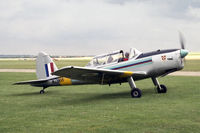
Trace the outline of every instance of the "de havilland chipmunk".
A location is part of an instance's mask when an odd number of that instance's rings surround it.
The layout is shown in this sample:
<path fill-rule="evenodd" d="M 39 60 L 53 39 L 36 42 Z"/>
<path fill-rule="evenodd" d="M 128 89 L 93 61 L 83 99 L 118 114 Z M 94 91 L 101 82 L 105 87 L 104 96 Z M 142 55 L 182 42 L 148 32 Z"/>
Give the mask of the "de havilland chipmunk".
<path fill-rule="evenodd" d="M 138 98 L 142 96 L 142 93 L 140 89 L 136 87 L 135 81 L 144 79 L 151 78 L 156 88 L 158 93 L 166 93 L 167 89 L 165 85 L 160 84 L 157 78 L 161 76 L 165 76 L 173 72 L 183 69 L 184 65 L 184 59 L 188 52 L 189 51 L 185 49 L 184 42 L 181 35 L 180 37 L 181 49 L 174 49 L 158 50 L 150 52 L 143 53 L 134 48 L 130 49 L 129 53 L 124 53 L 123 49 L 111 53 L 99 55 L 94 57 L 85 67 L 72 66 L 68 66 L 60 69 L 58 69 L 52 59 L 44 52 L 40 52 L 37 57 L 36 64 L 36 73 L 38 80 L 24 81 L 15 83 L 15 85 L 29 84 L 36 87 L 44 87 L 39 93 L 44 93 L 47 87 L 55 86 L 74 85 L 99 84 L 104 85 L 109 85 L 118 83 L 120 84 L 125 82 L 129 83 L 131 90 L 131 96 L 134 98 Z"/>

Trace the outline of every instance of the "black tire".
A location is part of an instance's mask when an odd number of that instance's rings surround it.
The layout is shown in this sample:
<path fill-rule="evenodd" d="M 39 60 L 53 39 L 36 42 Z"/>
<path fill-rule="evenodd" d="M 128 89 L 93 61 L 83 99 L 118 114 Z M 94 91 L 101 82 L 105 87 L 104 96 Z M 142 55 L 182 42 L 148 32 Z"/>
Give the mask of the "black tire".
<path fill-rule="evenodd" d="M 159 89 L 159 85 L 157 88 L 157 92 L 160 93 L 166 93 L 167 91 L 167 87 L 166 86 L 161 84 Z"/>
<path fill-rule="evenodd" d="M 44 94 L 45 92 L 46 91 L 42 90 L 41 89 L 40 94 Z"/>
<path fill-rule="evenodd" d="M 140 89 L 136 88 L 135 88 L 131 90 L 131 94 L 132 98 L 140 98 L 142 95 L 142 93 Z"/>

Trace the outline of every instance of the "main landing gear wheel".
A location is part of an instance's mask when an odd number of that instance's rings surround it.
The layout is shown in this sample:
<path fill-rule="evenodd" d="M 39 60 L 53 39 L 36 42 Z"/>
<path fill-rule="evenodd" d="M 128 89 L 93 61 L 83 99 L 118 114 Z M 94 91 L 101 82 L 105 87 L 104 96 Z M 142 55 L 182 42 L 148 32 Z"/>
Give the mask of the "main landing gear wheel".
<path fill-rule="evenodd" d="M 46 91 L 42 90 L 41 89 L 40 94 L 44 94 L 45 92 Z"/>
<path fill-rule="evenodd" d="M 157 88 L 157 92 L 160 93 L 166 93 L 167 91 L 167 87 L 166 86 L 161 84 L 159 88 L 159 85 Z"/>
<path fill-rule="evenodd" d="M 131 94 L 132 98 L 140 98 L 142 95 L 142 93 L 140 89 L 136 88 L 135 88 L 131 90 Z"/>

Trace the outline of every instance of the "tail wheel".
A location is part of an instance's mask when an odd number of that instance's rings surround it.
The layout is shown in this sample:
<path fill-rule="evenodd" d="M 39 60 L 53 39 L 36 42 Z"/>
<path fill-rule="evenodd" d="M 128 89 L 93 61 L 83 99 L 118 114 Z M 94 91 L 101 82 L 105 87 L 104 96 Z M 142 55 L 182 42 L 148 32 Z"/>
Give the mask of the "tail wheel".
<path fill-rule="evenodd" d="M 135 88 L 131 90 L 131 94 L 132 98 L 140 98 L 142 95 L 142 93 L 140 89 L 136 88 Z"/>
<path fill-rule="evenodd" d="M 40 94 L 44 94 L 46 92 L 44 90 L 48 87 L 43 86 L 43 88 L 44 89 L 40 90 Z"/>
<path fill-rule="evenodd" d="M 157 90 L 157 92 L 160 93 L 166 93 L 167 91 L 167 87 L 164 85 L 160 85 L 160 88 L 158 85 Z"/>

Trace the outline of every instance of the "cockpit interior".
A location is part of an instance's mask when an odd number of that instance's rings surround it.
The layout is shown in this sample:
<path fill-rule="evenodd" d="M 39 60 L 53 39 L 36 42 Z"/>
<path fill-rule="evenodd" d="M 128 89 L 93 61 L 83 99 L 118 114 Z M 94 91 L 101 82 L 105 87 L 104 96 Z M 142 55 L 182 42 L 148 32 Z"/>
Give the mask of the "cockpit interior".
<path fill-rule="evenodd" d="M 124 61 L 127 61 L 131 59 L 134 59 L 141 54 L 141 52 L 134 48 L 132 48 L 131 47 L 130 52 L 125 52 L 122 50 L 115 51 L 111 53 L 99 55 L 94 57 L 86 66 L 89 67 L 95 67 L 104 65 L 108 64 L 117 63 Z"/>

